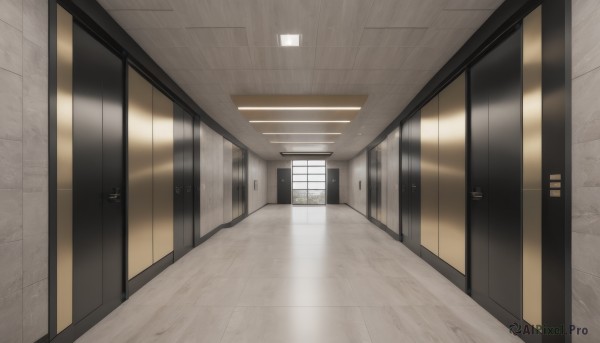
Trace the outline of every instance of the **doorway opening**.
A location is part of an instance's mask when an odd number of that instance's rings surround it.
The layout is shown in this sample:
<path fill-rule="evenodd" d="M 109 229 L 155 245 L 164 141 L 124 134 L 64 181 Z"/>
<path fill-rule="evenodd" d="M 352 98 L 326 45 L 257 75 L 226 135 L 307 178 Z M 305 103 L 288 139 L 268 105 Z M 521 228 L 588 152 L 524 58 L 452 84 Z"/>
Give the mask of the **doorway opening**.
<path fill-rule="evenodd" d="M 322 160 L 294 160 L 292 163 L 292 205 L 326 205 L 326 161 Z"/>

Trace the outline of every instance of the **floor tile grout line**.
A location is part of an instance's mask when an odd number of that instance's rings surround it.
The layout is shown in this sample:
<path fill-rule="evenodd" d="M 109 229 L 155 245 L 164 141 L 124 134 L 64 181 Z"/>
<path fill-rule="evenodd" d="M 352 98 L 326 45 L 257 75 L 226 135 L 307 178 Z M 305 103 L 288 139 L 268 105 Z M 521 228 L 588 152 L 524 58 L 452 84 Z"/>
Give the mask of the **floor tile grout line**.
<path fill-rule="evenodd" d="M 231 312 L 227 321 L 227 325 L 225 325 L 219 341 L 219 343 L 221 343 L 223 340 L 231 323 L 235 310 L 236 312 L 237 307 L 233 307 Z"/>

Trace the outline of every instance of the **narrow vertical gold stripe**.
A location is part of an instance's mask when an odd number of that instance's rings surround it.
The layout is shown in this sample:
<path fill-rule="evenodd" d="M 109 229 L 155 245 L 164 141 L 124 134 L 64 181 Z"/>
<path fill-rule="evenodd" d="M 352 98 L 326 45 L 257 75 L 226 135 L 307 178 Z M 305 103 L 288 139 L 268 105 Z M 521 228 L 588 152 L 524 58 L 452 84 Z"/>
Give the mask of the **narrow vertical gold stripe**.
<path fill-rule="evenodd" d="M 57 254 L 57 273 L 56 277 L 57 301 L 56 315 L 57 321 L 57 333 L 61 332 L 72 323 L 73 246 L 72 237 L 72 202 L 73 130 L 73 33 L 73 23 L 72 16 L 61 7 L 57 6 L 57 110 L 57 200 L 57 244 L 56 248 Z"/>
<path fill-rule="evenodd" d="M 465 273 L 466 229 L 466 100 L 465 93 L 466 89 L 465 76 L 464 73 L 439 93 L 439 257 L 463 274 Z"/>
<path fill-rule="evenodd" d="M 542 227 L 541 223 L 542 183 L 542 45 L 542 10 L 541 5 L 524 19 L 523 28 L 523 319 L 533 325 L 542 324 L 542 262 L 541 249 Z"/>
<path fill-rule="evenodd" d="M 439 131 L 438 133 L 439 109 L 438 104 L 439 100 L 437 96 L 421 109 L 421 245 L 437 255 L 439 254 L 439 246 L 438 238 L 439 234 L 438 219 L 438 192 L 439 170 L 438 168 L 439 160 L 438 152 L 439 148 L 438 143 Z"/>
<path fill-rule="evenodd" d="M 153 169 L 152 136 L 153 132 L 152 119 L 152 85 L 138 73 L 130 67 L 128 71 L 128 167 L 128 238 L 128 278 L 131 279 L 151 265 L 153 261 L 153 239 L 152 224 Z"/>
<path fill-rule="evenodd" d="M 153 262 L 156 262 L 173 251 L 173 104 L 171 100 L 155 88 L 153 88 L 153 139 L 152 143 L 153 153 L 153 225 Z"/>

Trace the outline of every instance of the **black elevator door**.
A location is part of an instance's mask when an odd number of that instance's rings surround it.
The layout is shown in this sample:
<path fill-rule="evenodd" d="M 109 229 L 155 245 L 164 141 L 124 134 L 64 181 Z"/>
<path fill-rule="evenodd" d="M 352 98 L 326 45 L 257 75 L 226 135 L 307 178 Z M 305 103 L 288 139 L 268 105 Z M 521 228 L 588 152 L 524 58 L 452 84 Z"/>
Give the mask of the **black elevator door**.
<path fill-rule="evenodd" d="M 178 259 L 193 248 L 194 232 L 194 137 L 193 118 L 177 105 L 175 105 L 174 118 L 174 135 L 175 139 L 174 154 L 174 215 L 174 248 L 175 258 Z"/>
<path fill-rule="evenodd" d="M 510 324 L 521 317 L 522 276 L 521 183 L 522 156 L 521 81 L 521 34 L 520 30 L 511 34 L 473 67 L 470 74 L 471 104 L 470 184 L 471 232 L 470 250 L 471 254 L 471 283 L 473 298 L 506 324 Z"/>
<path fill-rule="evenodd" d="M 291 168 L 277 168 L 277 204 L 291 204 L 291 189 L 292 185 Z"/>
<path fill-rule="evenodd" d="M 73 326 L 86 318 L 102 316 L 117 306 L 122 300 L 124 280 L 124 236 L 122 192 L 124 175 L 123 150 L 123 66 L 122 61 L 80 27 L 74 24 L 73 33 Z"/>
<path fill-rule="evenodd" d="M 339 199 L 339 168 L 332 168 L 327 170 L 327 204 L 339 204 L 340 200 Z"/>
<path fill-rule="evenodd" d="M 420 113 L 416 113 L 402 125 L 401 132 L 401 181 L 402 183 L 401 196 L 402 242 L 417 254 L 420 253 L 420 156 Z"/>
<path fill-rule="evenodd" d="M 368 153 L 369 173 L 368 171 L 369 183 L 368 193 L 369 195 L 369 217 L 377 219 L 378 213 L 378 182 L 377 176 L 378 172 L 377 168 L 378 166 L 378 160 L 377 148 L 372 148 Z"/>

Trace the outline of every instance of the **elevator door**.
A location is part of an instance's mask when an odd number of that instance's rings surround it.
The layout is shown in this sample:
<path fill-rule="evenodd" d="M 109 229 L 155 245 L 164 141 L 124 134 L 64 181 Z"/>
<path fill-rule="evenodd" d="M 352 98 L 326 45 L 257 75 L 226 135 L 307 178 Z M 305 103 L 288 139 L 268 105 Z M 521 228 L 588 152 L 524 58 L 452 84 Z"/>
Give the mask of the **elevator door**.
<path fill-rule="evenodd" d="M 377 173 L 378 175 L 377 167 L 378 163 L 377 162 L 377 147 L 370 150 L 368 159 L 369 167 L 369 193 L 369 213 L 370 217 L 376 219 L 378 214 L 378 184 Z"/>
<path fill-rule="evenodd" d="M 122 301 L 124 292 L 124 236 L 122 192 L 124 188 L 123 137 L 123 65 L 121 60 L 80 27 L 74 24 L 73 31 L 73 249 L 73 324 L 76 328 L 84 319 L 95 318 L 97 320 L 117 306 Z"/>
<path fill-rule="evenodd" d="M 327 193 L 327 204 L 339 204 L 339 168 L 332 168 L 327 170 L 327 187 L 326 185 Z"/>
<path fill-rule="evenodd" d="M 245 191 L 244 158 L 243 150 L 238 147 L 234 145 L 232 151 L 232 218 L 235 219 L 244 214 L 245 208 L 245 200 L 244 193 Z"/>
<path fill-rule="evenodd" d="M 191 116 L 178 106 L 175 106 L 174 117 L 174 128 L 175 148 L 174 175 L 175 179 L 174 186 L 174 246 L 175 258 L 178 259 L 193 248 L 194 234 L 194 152 L 193 119 Z"/>
<path fill-rule="evenodd" d="M 420 194 L 420 113 L 416 113 L 402 125 L 401 142 L 401 178 L 402 186 L 401 201 L 402 239 L 403 243 L 416 253 L 420 253 Z"/>
<path fill-rule="evenodd" d="M 521 105 L 521 34 L 520 30 L 511 34 L 473 67 L 470 74 L 471 108 L 470 179 L 471 237 L 470 245 L 471 259 L 471 283 L 473 298 L 494 314 L 506 324 L 514 322 L 521 317 L 522 271 L 521 189 L 522 151 Z"/>
<path fill-rule="evenodd" d="M 291 191 L 292 185 L 291 168 L 277 168 L 277 204 L 291 204 Z"/>

